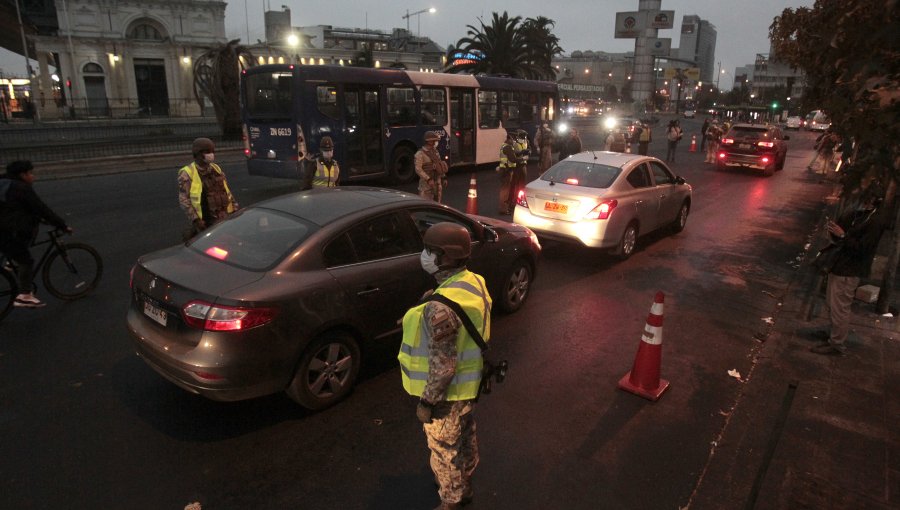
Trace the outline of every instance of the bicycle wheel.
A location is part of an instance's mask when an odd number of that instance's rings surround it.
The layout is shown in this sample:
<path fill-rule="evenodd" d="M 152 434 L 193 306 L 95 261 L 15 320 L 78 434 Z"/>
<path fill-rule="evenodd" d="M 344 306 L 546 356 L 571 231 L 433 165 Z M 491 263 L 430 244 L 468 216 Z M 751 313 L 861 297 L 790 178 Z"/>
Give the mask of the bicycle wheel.
<path fill-rule="evenodd" d="M 80 243 L 66 243 L 64 251 L 54 251 L 47 259 L 42 272 L 44 286 L 55 297 L 66 300 L 72 300 L 82 297 L 95 288 L 101 278 L 103 266 L 101 258 L 95 249 L 88 245 Z"/>
<path fill-rule="evenodd" d="M 0 267 L 0 321 L 13 309 L 15 297 L 19 293 L 15 276 L 8 271 Z"/>

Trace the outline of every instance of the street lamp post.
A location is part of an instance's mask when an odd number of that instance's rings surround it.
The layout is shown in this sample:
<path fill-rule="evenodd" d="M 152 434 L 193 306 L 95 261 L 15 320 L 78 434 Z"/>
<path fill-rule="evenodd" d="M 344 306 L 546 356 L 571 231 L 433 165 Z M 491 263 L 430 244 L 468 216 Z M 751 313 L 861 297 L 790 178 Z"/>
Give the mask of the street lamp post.
<path fill-rule="evenodd" d="M 437 8 L 431 7 L 432 8 L 423 9 L 410 13 L 407 8 L 406 13 L 401 19 L 406 19 L 407 25 L 407 32 L 411 31 L 410 30 L 409 23 L 409 19 L 412 15 L 417 17 L 417 37 L 419 36 L 420 26 L 420 20 L 419 16 L 424 13 L 435 13 Z"/>

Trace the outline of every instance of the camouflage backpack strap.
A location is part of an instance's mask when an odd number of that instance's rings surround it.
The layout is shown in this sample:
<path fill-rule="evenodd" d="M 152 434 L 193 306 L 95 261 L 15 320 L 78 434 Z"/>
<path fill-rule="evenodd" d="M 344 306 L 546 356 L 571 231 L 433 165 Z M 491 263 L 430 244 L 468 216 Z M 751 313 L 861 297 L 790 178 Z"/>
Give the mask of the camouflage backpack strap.
<path fill-rule="evenodd" d="M 467 331 L 482 351 L 486 352 L 489 348 L 483 338 L 474 325 L 471 320 L 458 303 L 440 294 L 432 294 L 421 302 L 424 303 L 431 301 L 437 301 L 447 306 L 453 310 L 459 318 Z"/>

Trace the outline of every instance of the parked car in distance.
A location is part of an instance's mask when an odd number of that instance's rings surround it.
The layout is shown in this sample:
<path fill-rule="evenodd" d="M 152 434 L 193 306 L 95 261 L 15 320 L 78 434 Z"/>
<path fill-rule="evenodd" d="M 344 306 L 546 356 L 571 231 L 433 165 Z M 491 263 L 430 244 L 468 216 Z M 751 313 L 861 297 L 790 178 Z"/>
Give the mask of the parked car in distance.
<path fill-rule="evenodd" d="M 314 411 L 331 405 L 348 395 L 360 369 L 361 349 L 366 343 L 401 331 L 397 320 L 434 285 L 434 279 L 423 271 L 420 262 L 424 231 L 434 223 L 449 221 L 463 225 L 472 235 L 472 254 L 467 267 L 484 277 L 495 305 L 508 313 L 520 309 L 530 292 L 541 249 L 536 236 L 528 228 L 500 220 L 468 215 L 412 194 L 377 188 L 345 187 L 298 192 L 274 198 L 244 209 L 186 243 L 140 257 L 132 270 L 130 303 L 126 321 L 138 355 L 165 378 L 189 392 L 222 401 L 241 400 L 284 391 L 296 402 Z"/>
<path fill-rule="evenodd" d="M 587 247 L 609 249 L 622 260 L 632 255 L 639 237 L 662 228 L 670 228 L 677 233 L 685 228 L 692 201 L 692 188 L 684 179 L 674 174 L 666 164 L 654 157 L 607 152 L 582 152 L 557 163 L 519 192 L 513 221 L 528 227 L 540 237 L 580 244 Z"/>
<path fill-rule="evenodd" d="M 806 126 L 809 131 L 825 131 L 831 126 L 831 122 L 828 116 L 822 110 L 815 110 L 806 116 Z"/>
<path fill-rule="evenodd" d="M 695 118 L 695 111 L 693 110 L 685 110 L 683 113 L 683 117 L 686 118 Z"/>
<path fill-rule="evenodd" d="M 767 176 L 773 175 L 775 170 L 782 170 L 786 159 L 787 149 L 786 141 L 790 139 L 779 127 L 772 125 L 736 124 L 720 139 L 716 166 L 717 170 L 723 170 L 731 166 L 759 169 Z"/>
<path fill-rule="evenodd" d="M 804 123 L 804 119 L 799 116 L 791 116 L 786 118 L 785 125 L 785 129 L 790 129 L 799 130 L 803 127 Z"/>

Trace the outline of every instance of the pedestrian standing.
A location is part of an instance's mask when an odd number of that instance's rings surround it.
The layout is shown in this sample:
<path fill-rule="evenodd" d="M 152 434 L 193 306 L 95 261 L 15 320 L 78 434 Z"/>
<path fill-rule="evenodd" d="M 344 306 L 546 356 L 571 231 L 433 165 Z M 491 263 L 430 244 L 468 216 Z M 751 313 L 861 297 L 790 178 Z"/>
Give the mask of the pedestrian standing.
<path fill-rule="evenodd" d="M 539 152 L 539 171 L 542 175 L 552 164 L 552 149 L 554 142 L 554 135 L 548 124 L 545 121 L 537 132 L 535 141 Z"/>
<path fill-rule="evenodd" d="M 446 175 L 449 167 L 442 159 L 437 149 L 437 145 L 441 137 L 436 131 L 428 131 L 425 135 L 423 145 L 415 155 L 415 171 L 419 178 L 418 192 L 421 197 L 429 199 L 439 203 L 442 201 L 442 192 L 447 183 Z"/>
<path fill-rule="evenodd" d="M 638 145 L 638 153 L 641 155 L 648 155 L 648 150 L 649 144 L 652 140 L 652 132 L 651 128 L 649 124 L 645 122 L 640 125 L 639 129 L 639 133 L 637 133 Z"/>
<path fill-rule="evenodd" d="M 45 221 L 70 234 L 73 230 L 39 198 L 33 188 L 34 176 L 32 163 L 26 159 L 12 162 L 6 166 L 6 174 L 0 178 L 0 252 L 15 264 L 19 289 L 13 304 L 15 307 L 36 308 L 46 305 L 34 295 L 33 272 L 34 260 L 30 252 L 30 246 L 36 235 L 41 221 Z"/>
<path fill-rule="evenodd" d="M 701 153 L 705 148 L 705 144 L 707 139 L 706 137 L 707 131 L 711 123 L 709 117 L 706 117 L 702 125 L 700 132 L 701 145 L 700 147 Z"/>
<path fill-rule="evenodd" d="M 452 307 L 437 301 L 427 301 L 410 309 L 403 317 L 403 338 L 399 358 L 403 388 L 411 395 L 419 398 L 415 414 L 422 423 L 430 453 L 430 464 L 436 481 L 441 502 L 435 510 L 454 510 L 470 502 L 473 495 L 471 480 L 479 459 L 474 413 L 475 401 L 478 397 L 484 363 L 480 345 L 467 330 Z M 471 252 L 471 238 L 467 229 L 457 223 L 443 222 L 431 226 L 424 234 L 424 249 L 420 258 L 423 269 L 434 277 L 439 284 L 433 293 L 456 303 L 470 320 L 485 342 L 490 338 L 490 315 L 492 302 L 483 277 L 467 270 L 466 264 Z"/>
<path fill-rule="evenodd" d="M 721 131 L 717 122 L 713 121 L 708 127 L 704 135 L 704 140 L 706 143 L 706 156 L 705 163 L 716 164 L 716 155 L 719 145 L 719 141 L 723 133 Z"/>
<path fill-rule="evenodd" d="M 562 160 L 571 155 L 577 154 L 582 151 L 582 143 L 578 131 L 574 128 L 570 128 L 568 136 L 562 141 L 561 146 L 559 159 Z"/>
<path fill-rule="evenodd" d="M 669 122 L 666 133 L 667 143 L 667 150 L 666 161 L 675 163 L 675 155 L 678 142 L 681 140 L 683 133 L 678 120 L 673 120 Z"/>
<path fill-rule="evenodd" d="M 339 182 L 340 174 L 340 169 L 336 160 L 334 160 L 334 144 L 331 136 L 323 136 L 319 144 L 320 153 L 311 159 L 306 159 L 302 162 L 304 167 L 303 178 L 304 180 L 300 190 L 307 190 L 313 188 L 337 187 Z"/>
<path fill-rule="evenodd" d="M 211 139 L 205 138 L 196 138 L 192 144 L 193 162 L 181 168 L 177 176 L 179 203 L 191 225 L 184 235 L 187 240 L 208 227 L 225 219 L 240 208 L 230 190 L 223 170 L 215 162 L 215 146 Z"/>
<path fill-rule="evenodd" d="M 829 355 L 842 355 L 845 351 L 845 342 L 849 333 L 851 307 L 861 278 L 868 277 L 874 257 L 883 229 L 883 215 L 879 214 L 880 192 L 877 186 L 871 186 L 864 194 L 858 206 L 844 214 L 836 221 L 829 221 L 826 226 L 838 252 L 833 266 L 827 276 L 826 296 L 831 327 L 824 342 L 809 349 L 814 353 Z"/>
<path fill-rule="evenodd" d="M 510 211 L 514 210 L 519 191 L 523 188 L 527 179 L 528 160 L 530 156 L 530 151 L 527 132 L 521 128 L 516 131 L 516 138 L 514 142 L 514 147 L 517 160 L 516 166 L 512 174 L 512 179 L 510 185 L 511 202 Z"/>
<path fill-rule="evenodd" d="M 497 169 L 500 181 L 500 185 L 498 201 L 498 214 L 505 215 L 509 215 L 514 210 L 515 204 L 515 199 L 512 189 L 513 179 L 519 159 L 516 153 L 515 146 L 515 140 L 512 133 L 508 131 L 506 139 L 500 148 L 499 161 Z"/>

